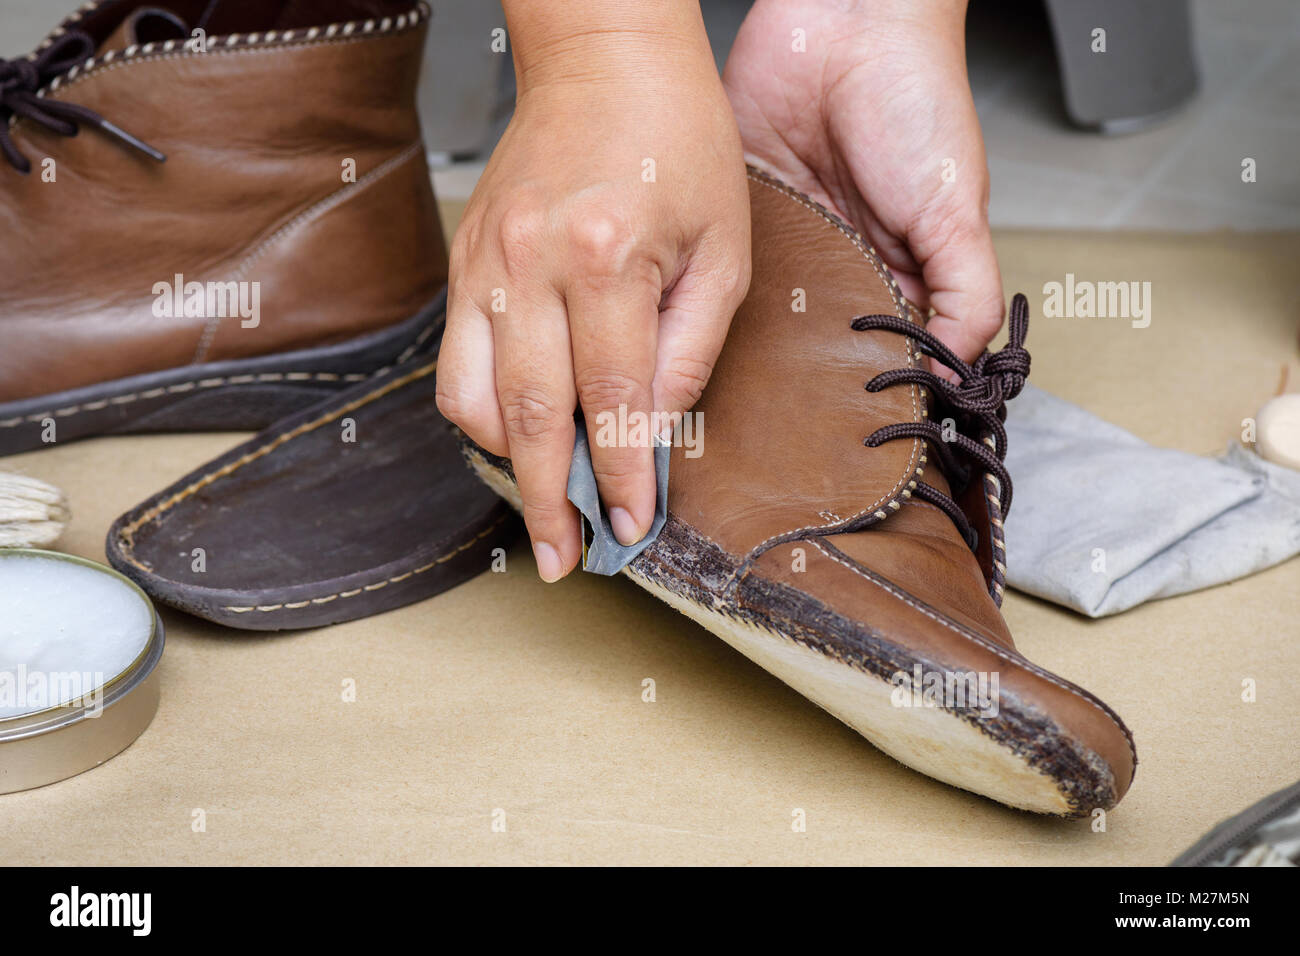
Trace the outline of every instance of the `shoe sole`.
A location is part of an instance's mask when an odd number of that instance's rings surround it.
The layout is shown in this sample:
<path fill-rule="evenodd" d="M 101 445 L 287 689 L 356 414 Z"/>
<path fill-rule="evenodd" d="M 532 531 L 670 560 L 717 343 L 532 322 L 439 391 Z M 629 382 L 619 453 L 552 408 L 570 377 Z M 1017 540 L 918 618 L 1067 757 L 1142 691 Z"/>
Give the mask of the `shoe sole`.
<path fill-rule="evenodd" d="M 840 615 L 804 593 L 751 574 L 744 578 L 739 595 L 723 596 L 721 584 L 733 578 L 736 561 L 672 514 L 660 535 L 623 573 L 644 589 L 693 620 L 868 739 L 872 744 L 902 763 L 940 781 L 1022 810 L 1076 818 L 1116 805 L 1119 795 L 1113 775 L 1105 761 L 1042 713 L 1001 694 L 998 716 L 980 719 L 971 712 L 936 707 L 899 707 L 893 702 L 897 687 L 889 681 L 899 671 L 910 675 L 917 664 L 929 673 L 942 667 Z M 461 438 L 462 452 L 483 481 L 519 511 L 522 506 L 509 464 Z M 1069 685 L 1075 692 L 1095 701 L 1087 692 Z M 1040 672 L 1026 660 L 1016 664 Z"/>
<path fill-rule="evenodd" d="M 337 344 L 242 359 L 191 365 L 0 404 L 0 457 L 101 435 L 177 431 L 259 430 L 332 394 L 438 347 L 445 305 L 445 291 L 414 317 L 379 331 Z"/>

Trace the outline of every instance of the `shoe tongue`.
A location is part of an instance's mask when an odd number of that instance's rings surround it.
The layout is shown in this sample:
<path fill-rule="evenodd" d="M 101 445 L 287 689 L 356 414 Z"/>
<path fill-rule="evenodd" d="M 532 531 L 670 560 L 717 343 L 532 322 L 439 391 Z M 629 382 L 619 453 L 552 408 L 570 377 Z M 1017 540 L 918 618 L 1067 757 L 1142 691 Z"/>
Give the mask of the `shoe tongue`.
<path fill-rule="evenodd" d="M 98 54 L 113 50 L 121 50 L 132 46 L 176 40 L 185 40 L 190 38 L 190 29 L 183 19 L 170 11 L 157 7 L 144 7 L 132 12 L 99 47 Z"/>

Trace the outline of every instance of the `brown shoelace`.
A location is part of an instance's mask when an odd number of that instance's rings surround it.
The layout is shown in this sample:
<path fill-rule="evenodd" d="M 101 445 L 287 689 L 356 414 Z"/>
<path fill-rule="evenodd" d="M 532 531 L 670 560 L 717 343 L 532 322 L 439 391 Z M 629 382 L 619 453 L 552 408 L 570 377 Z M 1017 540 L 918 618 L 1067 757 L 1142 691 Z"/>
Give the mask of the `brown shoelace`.
<path fill-rule="evenodd" d="M 851 324 L 855 331 L 883 330 L 899 333 L 915 341 L 922 352 L 953 370 L 961 380 L 956 385 L 923 367 L 913 367 L 884 371 L 864 387 L 873 393 L 897 384 L 915 384 L 930 390 L 935 399 L 932 415 L 924 421 L 883 426 L 863 441 L 870 448 L 898 438 L 924 438 L 934 447 L 953 489 L 966 488 L 973 474 L 958 459 L 959 454 L 1000 480 L 1000 506 L 1004 516 L 1009 510 L 1012 498 L 1012 482 L 1004 463 L 1007 447 L 1005 402 L 1019 394 L 1030 371 L 1030 354 L 1023 348 L 1028 326 L 1028 301 L 1022 293 L 1012 299 L 1009 315 L 1009 342 L 997 352 L 984 352 L 972 365 L 963 361 L 929 331 L 896 315 L 878 314 L 855 317 Z M 912 495 L 941 509 L 951 518 L 973 551 L 978 547 L 978 536 L 953 498 L 919 480 Z M 956 430 L 947 436 L 935 419 L 952 419 Z M 982 440 L 984 435 L 992 435 L 992 449 Z"/>
<path fill-rule="evenodd" d="M 166 161 L 162 153 L 85 107 L 40 96 L 37 92 L 51 81 L 92 57 L 96 46 L 90 36 L 80 31 L 68 31 L 32 58 L 0 59 L 0 152 L 13 168 L 24 174 L 31 172 L 31 164 L 13 142 L 10 125 L 13 118 L 24 118 L 62 136 L 75 136 L 82 124 L 96 128 L 159 162 Z"/>

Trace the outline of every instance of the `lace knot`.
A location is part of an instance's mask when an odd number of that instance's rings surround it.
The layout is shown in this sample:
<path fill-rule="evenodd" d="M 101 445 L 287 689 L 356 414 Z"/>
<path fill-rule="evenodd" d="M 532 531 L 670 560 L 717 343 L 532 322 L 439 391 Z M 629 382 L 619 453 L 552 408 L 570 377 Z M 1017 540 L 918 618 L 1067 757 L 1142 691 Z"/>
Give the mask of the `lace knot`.
<path fill-rule="evenodd" d="M 896 315 L 872 315 L 855 317 L 851 327 L 860 331 L 880 330 L 896 332 L 914 340 L 921 352 L 953 370 L 959 379 L 957 385 L 927 369 L 914 367 L 887 370 L 877 375 L 865 386 L 872 392 L 897 384 L 923 385 L 934 395 L 935 411 L 928 421 L 886 425 L 864 440 L 871 447 L 900 438 L 924 439 L 933 446 L 947 475 L 955 484 L 970 481 L 971 471 L 958 460 L 958 455 L 1000 479 L 1000 507 L 1004 515 L 1009 511 L 1013 487 L 1003 462 L 1006 452 L 1005 403 L 1020 393 L 1030 372 L 1030 356 L 1024 346 L 1028 325 L 1028 300 L 1021 294 L 1015 295 L 1009 313 L 1009 342 L 996 352 L 985 352 L 973 363 L 965 363 L 930 331 Z M 954 499 L 919 481 L 913 494 L 941 508 L 954 522 L 974 550 L 977 536 Z M 957 432 L 951 435 L 934 420 L 950 418 L 957 424 Z"/>
<path fill-rule="evenodd" d="M 38 69 L 35 62 L 27 59 L 0 60 L 0 104 L 4 103 L 11 94 L 18 92 L 34 92 L 38 89 L 40 80 Z"/>
<path fill-rule="evenodd" d="M 1024 347 L 1028 321 L 1028 304 L 1025 296 L 1017 294 L 1013 299 L 1009 317 L 1009 340 L 998 352 L 986 352 L 978 358 L 972 367 L 978 379 L 985 380 L 992 378 L 1000 383 L 1000 397 L 1002 401 L 1010 400 L 1018 395 L 1023 388 L 1030 373 L 1031 361 L 1030 355 Z"/>

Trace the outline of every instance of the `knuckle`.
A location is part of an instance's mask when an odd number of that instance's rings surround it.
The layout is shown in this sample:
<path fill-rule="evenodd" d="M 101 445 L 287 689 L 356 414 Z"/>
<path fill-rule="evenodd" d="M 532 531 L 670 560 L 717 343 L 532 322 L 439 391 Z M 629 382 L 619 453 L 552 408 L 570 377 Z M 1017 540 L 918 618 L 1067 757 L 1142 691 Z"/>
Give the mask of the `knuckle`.
<path fill-rule="evenodd" d="M 989 291 L 974 298 L 972 311 L 967 318 L 977 331 L 991 336 L 997 333 L 1003 322 L 1003 315 L 1004 305 L 1002 295 L 997 291 Z"/>
<path fill-rule="evenodd" d="M 631 505 L 641 494 L 642 483 L 639 476 L 632 468 L 592 468 L 602 502 L 608 507 Z"/>
<path fill-rule="evenodd" d="M 523 500 L 525 521 L 531 533 L 539 533 L 545 538 L 549 530 L 567 519 L 567 501 L 564 497 L 540 496 L 535 492 Z"/>
<path fill-rule="evenodd" d="M 458 237 L 453 242 L 449 250 L 448 269 L 449 301 L 454 291 L 465 285 L 467 266 L 474 261 L 471 251 L 466 248 L 466 243 Z"/>
<path fill-rule="evenodd" d="M 986 203 L 965 191 L 960 194 L 940 193 L 940 199 L 919 207 L 905 230 L 908 245 L 924 260 L 947 248 L 967 245 L 988 236 L 989 230 Z"/>
<path fill-rule="evenodd" d="M 567 414 L 553 397 L 540 389 L 525 387 L 516 387 L 504 391 L 501 397 L 502 416 L 506 427 L 513 439 L 529 443 L 536 443 L 550 434 L 553 430 L 562 425 Z"/>
<path fill-rule="evenodd" d="M 454 277 L 460 274 L 465 267 L 475 261 L 477 252 L 481 249 L 483 237 L 483 220 L 481 216 L 463 219 L 452 238 L 449 249 L 449 273 Z"/>
<path fill-rule="evenodd" d="M 530 201 L 520 201 L 505 208 L 500 214 L 497 226 L 497 234 L 506 267 L 513 274 L 525 270 L 540 259 L 547 225 L 546 209 Z"/>
<path fill-rule="evenodd" d="M 477 415 L 477 406 L 463 389 L 455 384 L 439 380 L 436 387 L 435 399 L 438 410 L 445 418 L 464 429 L 472 427 Z"/>
<path fill-rule="evenodd" d="M 446 320 L 448 331 L 460 326 L 467 318 L 471 318 L 479 306 L 469 290 L 469 284 L 460 276 L 454 274 L 448 283 Z"/>
<path fill-rule="evenodd" d="M 685 356 L 677 356 L 668 363 L 665 369 L 665 385 L 670 395 L 682 409 L 688 409 L 694 406 L 702 396 L 713 370 L 712 363 L 701 359 Z"/>
<path fill-rule="evenodd" d="M 946 233 L 947 242 L 967 242 L 981 238 L 989 232 L 989 226 L 984 206 L 979 200 L 963 201 L 944 221 L 944 225 L 940 227 L 941 233 Z"/>
<path fill-rule="evenodd" d="M 728 301 L 738 306 L 745 298 L 748 292 L 752 276 L 752 262 L 747 255 L 731 268 L 724 271 L 724 278 L 725 282 L 724 291 Z"/>
<path fill-rule="evenodd" d="M 607 450 L 603 456 L 593 456 L 593 471 L 600 487 L 605 488 L 612 486 L 621 488 L 632 483 L 639 475 L 638 459 L 632 455 L 609 454 Z"/>
<path fill-rule="evenodd" d="M 621 405 L 630 405 L 642 390 L 638 382 L 631 376 L 621 371 L 609 369 L 580 372 L 576 382 L 579 399 L 584 409 L 599 410 L 616 408 Z"/>
<path fill-rule="evenodd" d="M 578 262 L 593 275 L 611 275 L 623 272 L 633 255 L 637 245 L 636 233 L 627 222 L 616 214 L 606 211 L 583 211 L 571 219 L 566 228 L 567 241 Z"/>
<path fill-rule="evenodd" d="M 459 278 L 468 259 L 468 254 L 464 242 L 457 238 L 452 243 L 449 251 L 448 262 L 449 281 L 453 283 Z"/>

